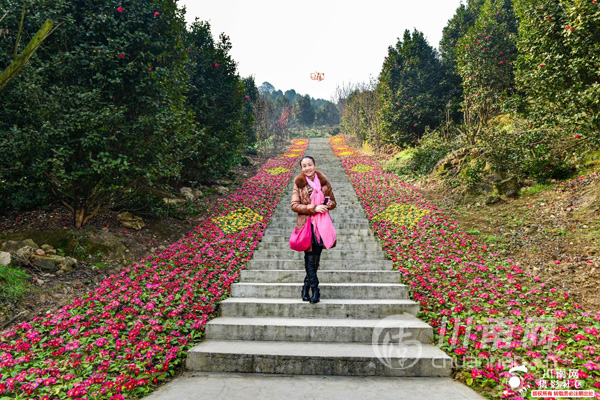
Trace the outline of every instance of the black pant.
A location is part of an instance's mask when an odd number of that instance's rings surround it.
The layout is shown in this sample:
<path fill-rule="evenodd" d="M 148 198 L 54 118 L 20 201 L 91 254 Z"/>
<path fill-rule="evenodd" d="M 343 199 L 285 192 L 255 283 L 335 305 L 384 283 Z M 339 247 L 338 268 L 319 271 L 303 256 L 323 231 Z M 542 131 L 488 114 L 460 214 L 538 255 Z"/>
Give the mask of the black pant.
<path fill-rule="evenodd" d="M 314 228 L 311 223 L 311 230 L 312 236 L 311 243 L 312 247 L 311 252 L 305 251 L 305 263 L 306 275 L 304 283 L 314 288 L 318 286 L 319 282 L 317 275 L 317 271 L 319 267 L 320 257 L 324 246 L 322 238 L 318 242 L 314 232 Z"/>

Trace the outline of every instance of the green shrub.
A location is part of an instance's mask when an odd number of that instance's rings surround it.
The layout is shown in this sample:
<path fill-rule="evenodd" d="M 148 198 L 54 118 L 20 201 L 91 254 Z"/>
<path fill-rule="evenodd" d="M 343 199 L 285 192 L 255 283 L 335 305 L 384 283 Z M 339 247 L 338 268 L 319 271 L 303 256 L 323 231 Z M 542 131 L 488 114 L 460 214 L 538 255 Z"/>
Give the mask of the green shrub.
<path fill-rule="evenodd" d="M 16 303 L 21 300 L 27 289 L 27 280 L 29 279 L 29 275 L 22 270 L 12 264 L 8 266 L 0 266 L 0 307 L 8 306 Z"/>

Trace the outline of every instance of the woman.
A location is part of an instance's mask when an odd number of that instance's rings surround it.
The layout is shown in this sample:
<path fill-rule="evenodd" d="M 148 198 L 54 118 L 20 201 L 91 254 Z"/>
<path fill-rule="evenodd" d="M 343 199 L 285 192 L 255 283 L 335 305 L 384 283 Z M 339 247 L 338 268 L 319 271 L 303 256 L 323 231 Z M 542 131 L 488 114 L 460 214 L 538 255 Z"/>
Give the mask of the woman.
<path fill-rule="evenodd" d="M 329 248 L 335 247 L 336 243 L 335 231 L 327 213 L 336 207 L 336 201 L 330 183 L 322 173 L 316 170 L 316 164 L 312 156 L 304 156 L 300 162 L 302 173 L 295 178 L 291 204 L 292 210 L 297 213 L 297 229 L 301 229 L 311 215 L 311 222 L 312 240 L 311 245 L 304 253 L 306 275 L 302 292 L 302 300 L 317 303 L 320 299 L 319 283 L 317 275 L 322 247 Z M 309 286 L 312 290 L 312 296 L 309 298 Z"/>

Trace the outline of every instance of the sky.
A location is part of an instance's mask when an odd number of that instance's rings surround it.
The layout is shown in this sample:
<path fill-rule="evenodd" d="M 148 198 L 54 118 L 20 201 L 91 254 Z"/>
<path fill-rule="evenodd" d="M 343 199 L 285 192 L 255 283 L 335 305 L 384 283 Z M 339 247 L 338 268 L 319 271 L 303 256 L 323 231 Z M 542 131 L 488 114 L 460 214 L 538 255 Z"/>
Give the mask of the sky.
<path fill-rule="evenodd" d="M 462 0 L 370 0 L 366 1 L 346 0 L 294 0 L 288 1 L 276 0 L 210 0 L 179 0 L 178 4 L 186 7 L 186 18 L 189 23 L 197 18 L 210 22 L 213 38 L 223 33 L 230 37 L 233 46 L 230 53 L 238 65 L 239 74 L 243 77 L 254 76 L 257 87 L 266 81 L 282 91 L 293 89 L 298 93 L 328 100 L 335 99 L 336 88 L 366 82 L 372 79 L 377 79 L 389 46 L 394 46 L 406 29 L 422 31 L 431 45 L 437 48 L 444 28 Z M 323 80 L 311 80 L 311 73 L 323 73 Z"/>

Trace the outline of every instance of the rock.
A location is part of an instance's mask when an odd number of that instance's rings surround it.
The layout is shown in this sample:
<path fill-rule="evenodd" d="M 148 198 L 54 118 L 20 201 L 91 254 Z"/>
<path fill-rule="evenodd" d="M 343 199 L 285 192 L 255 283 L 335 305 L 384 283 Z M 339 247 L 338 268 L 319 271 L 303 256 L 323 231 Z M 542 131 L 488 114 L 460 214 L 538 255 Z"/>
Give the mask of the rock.
<path fill-rule="evenodd" d="M 0 250 L 6 252 L 12 253 L 16 253 L 16 251 L 24 247 L 28 246 L 35 250 L 39 249 L 39 247 L 34 241 L 30 239 L 25 239 L 27 240 L 17 241 L 8 241 L 4 244 Z"/>
<path fill-rule="evenodd" d="M 117 218 L 121 224 L 123 226 L 127 228 L 139 230 L 143 228 L 145 224 L 142 218 L 138 216 L 133 216 L 128 212 L 124 212 L 117 215 Z"/>
<path fill-rule="evenodd" d="M 45 251 L 42 249 L 38 249 L 34 251 L 34 255 L 41 256 L 42 256 L 46 255 Z"/>
<path fill-rule="evenodd" d="M 0 266 L 6 266 L 10 264 L 11 262 L 11 254 L 8 252 L 0 252 Z"/>
<path fill-rule="evenodd" d="M 173 199 L 167 198 L 163 198 L 163 202 L 164 201 L 166 205 L 171 206 L 178 206 L 182 205 L 186 203 L 186 200 L 184 199 L 175 198 Z"/>
<path fill-rule="evenodd" d="M 16 258 L 20 260 L 26 261 L 28 260 L 34 255 L 35 249 L 30 246 L 25 246 L 19 249 L 14 253 Z"/>
<path fill-rule="evenodd" d="M 220 195 L 224 195 L 228 193 L 229 190 L 226 187 L 222 186 L 216 186 L 215 189 L 216 193 Z"/>
<path fill-rule="evenodd" d="M 513 199 L 517 198 L 519 194 L 516 190 L 512 189 L 510 189 L 506 192 L 506 196 Z"/>
<path fill-rule="evenodd" d="M 486 194 L 491 192 L 493 188 L 489 185 L 485 183 L 475 183 L 475 184 L 469 187 L 468 189 L 468 193 L 472 195 Z"/>
<path fill-rule="evenodd" d="M 494 174 L 496 173 L 489 175 L 489 177 L 488 178 L 490 182 L 495 183 L 499 182 L 503 179 L 502 178 L 499 174 Z"/>
<path fill-rule="evenodd" d="M 193 193 L 196 198 L 200 198 L 203 197 L 203 192 L 201 190 L 197 189 L 196 188 L 193 192 Z"/>
<path fill-rule="evenodd" d="M 35 284 L 38 284 L 36 285 L 41 286 L 45 284 L 45 281 L 42 280 L 38 278 L 38 279 L 35 280 Z"/>
<path fill-rule="evenodd" d="M 34 255 L 32 258 L 33 265 L 41 269 L 46 272 L 56 272 L 63 269 L 63 272 L 72 270 L 72 268 L 76 266 L 77 260 L 71 257 L 63 257 L 55 255 L 50 255 L 42 256 Z"/>
<path fill-rule="evenodd" d="M 181 189 L 180 187 L 180 192 L 186 199 L 190 201 L 194 201 L 195 200 L 195 196 L 193 193 L 192 189 L 188 187 L 182 187 Z"/>
<path fill-rule="evenodd" d="M 33 265 L 37 267 L 46 272 L 55 272 L 60 269 L 59 262 L 58 258 L 63 258 L 56 256 L 38 256 L 34 255 L 32 258 Z"/>
<path fill-rule="evenodd" d="M 159 250 L 161 251 L 166 249 L 166 246 L 162 245 L 159 245 L 158 247 L 158 251 Z"/>
<path fill-rule="evenodd" d="M 55 249 L 50 245 L 47 244 L 43 244 L 41 247 L 44 251 L 47 254 L 56 255 L 57 253 Z"/>
<path fill-rule="evenodd" d="M 486 206 L 487 205 L 490 205 L 498 203 L 502 199 L 498 196 L 488 196 L 485 201 Z"/>
<path fill-rule="evenodd" d="M 61 263 L 61 265 L 71 268 L 75 267 L 77 265 L 77 261 L 75 258 L 69 257 L 64 257 L 64 259 Z"/>

